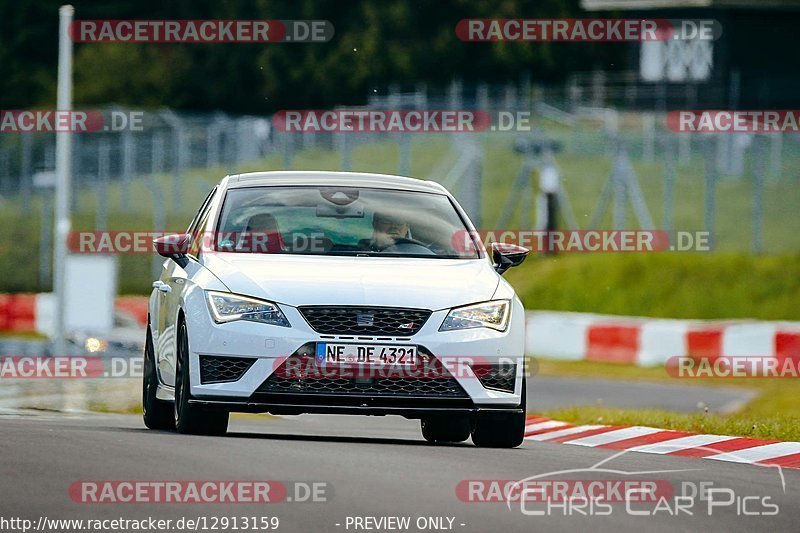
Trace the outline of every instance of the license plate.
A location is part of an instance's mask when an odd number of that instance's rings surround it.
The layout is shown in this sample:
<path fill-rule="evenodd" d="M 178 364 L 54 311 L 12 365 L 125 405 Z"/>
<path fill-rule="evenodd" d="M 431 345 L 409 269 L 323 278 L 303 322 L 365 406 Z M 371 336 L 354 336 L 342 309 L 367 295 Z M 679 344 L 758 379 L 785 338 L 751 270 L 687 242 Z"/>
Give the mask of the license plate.
<path fill-rule="evenodd" d="M 354 364 L 375 367 L 415 367 L 417 359 L 417 347 L 405 345 L 346 344 L 334 343 L 317 343 L 316 352 L 316 361 L 319 366 L 345 364 Z"/>

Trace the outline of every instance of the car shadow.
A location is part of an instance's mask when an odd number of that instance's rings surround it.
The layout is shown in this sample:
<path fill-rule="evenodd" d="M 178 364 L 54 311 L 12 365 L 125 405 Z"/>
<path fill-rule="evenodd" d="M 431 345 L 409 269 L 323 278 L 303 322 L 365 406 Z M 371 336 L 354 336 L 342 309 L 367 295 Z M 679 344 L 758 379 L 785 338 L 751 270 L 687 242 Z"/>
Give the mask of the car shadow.
<path fill-rule="evenodd" d="M 397 438 L 377 437 L 367 437 L 319 435 L 307 435 L 275 433 L 235 432 L 228 432 L 225 437 L 232 438 L 259 439 L 316 442 L 349 443 L 358 443 L 392 445 L 432 446 L 433 447 L 447 447 L 472 446 L 468 443 L 432 443 L 422 440 Z"/>
<path fill-rule="evenodd" d="M 332 435 L 311 435 L 284 433 L 264 433 L 245 431 L 230 431 L 223 436 L 205 437 L 216 439 L 259 439 L 266 440 L 289 441 L 324 442 L 337 443 L 395 445 L 406 445 L 428 447 L 473 447 L 470 442 L 452 443 L 430 443 L 424 440 L 381 437 L 367 437 Z M 197 437 L 190 435 L 179 435 L 175 431 L 165 430 L 155 430 L 144 428 L 119 427 L 117 431 L 157 435 L 170 435 L 190 438 Z"/>

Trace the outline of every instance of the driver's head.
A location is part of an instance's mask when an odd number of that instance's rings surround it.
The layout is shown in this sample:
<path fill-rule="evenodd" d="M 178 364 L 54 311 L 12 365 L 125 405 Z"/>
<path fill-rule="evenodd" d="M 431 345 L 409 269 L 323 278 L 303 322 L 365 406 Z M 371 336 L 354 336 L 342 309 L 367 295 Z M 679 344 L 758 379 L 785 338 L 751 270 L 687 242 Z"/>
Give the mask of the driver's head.
<path fill-rule="evenodd" d="M 373 225 L 375 240 L 380 244 L 388 245 L 393 243 L 396 238 L 407 238 L 409 234 L 409 225 L 407 221 L 395 215 L 375 212 L 373 219 Z"/>
<path fill-rule="evenodd" d="M 250 232 L 278 232 L 278 227 L 277 222 L 273 215 L 266 213 L 262 213 L 251 216 L 249 219 L 246 226 L 245 231 Z"/>
<path fill-rule="evenodd" d="M 250 217 L 246 225 L 243 235 L 244 242 L 249 244 L 251 252 L 266 253 L 278 253 L 283 250 L 284 243 L 276 220 L 273 215 L 266 213 L 260 213 Z"/>

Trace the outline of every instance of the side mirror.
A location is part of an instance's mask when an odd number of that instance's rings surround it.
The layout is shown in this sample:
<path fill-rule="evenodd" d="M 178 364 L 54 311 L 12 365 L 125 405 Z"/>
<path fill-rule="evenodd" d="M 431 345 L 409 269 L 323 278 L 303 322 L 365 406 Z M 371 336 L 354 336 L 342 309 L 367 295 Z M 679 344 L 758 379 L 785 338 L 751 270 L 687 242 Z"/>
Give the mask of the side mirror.
<path fill-rule="evenodd" d="M 513 244 L 491 243 L 491 249 L 492 257 L 495 270 L 501 275 L 507 270 L 512 267 L 518 266 L 523 263 L 529 253 L 528 249 Z"/>
<path fill-rule="evenodd" d="M 188 260 L 186 256 L 191 238 L 191 234 L 169 234 L 153 240 L 155 251 L 162 256 L 171 259 L 176 262 L 179 266 L 184 267 L 188 264 Z"/>

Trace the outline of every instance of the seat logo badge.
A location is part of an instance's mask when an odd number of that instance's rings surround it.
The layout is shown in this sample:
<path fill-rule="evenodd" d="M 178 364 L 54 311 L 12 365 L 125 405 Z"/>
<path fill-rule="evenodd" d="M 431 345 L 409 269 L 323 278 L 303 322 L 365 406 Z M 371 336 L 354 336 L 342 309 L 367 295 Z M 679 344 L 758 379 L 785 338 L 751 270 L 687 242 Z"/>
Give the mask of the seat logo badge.
<path fill-rule="evenodd" d="M 357 326 L 362 327 L 369 327 L 373 326 L 374 322 L 374 314 L 358 314 L 356 318 L 357 322 Z"/>

